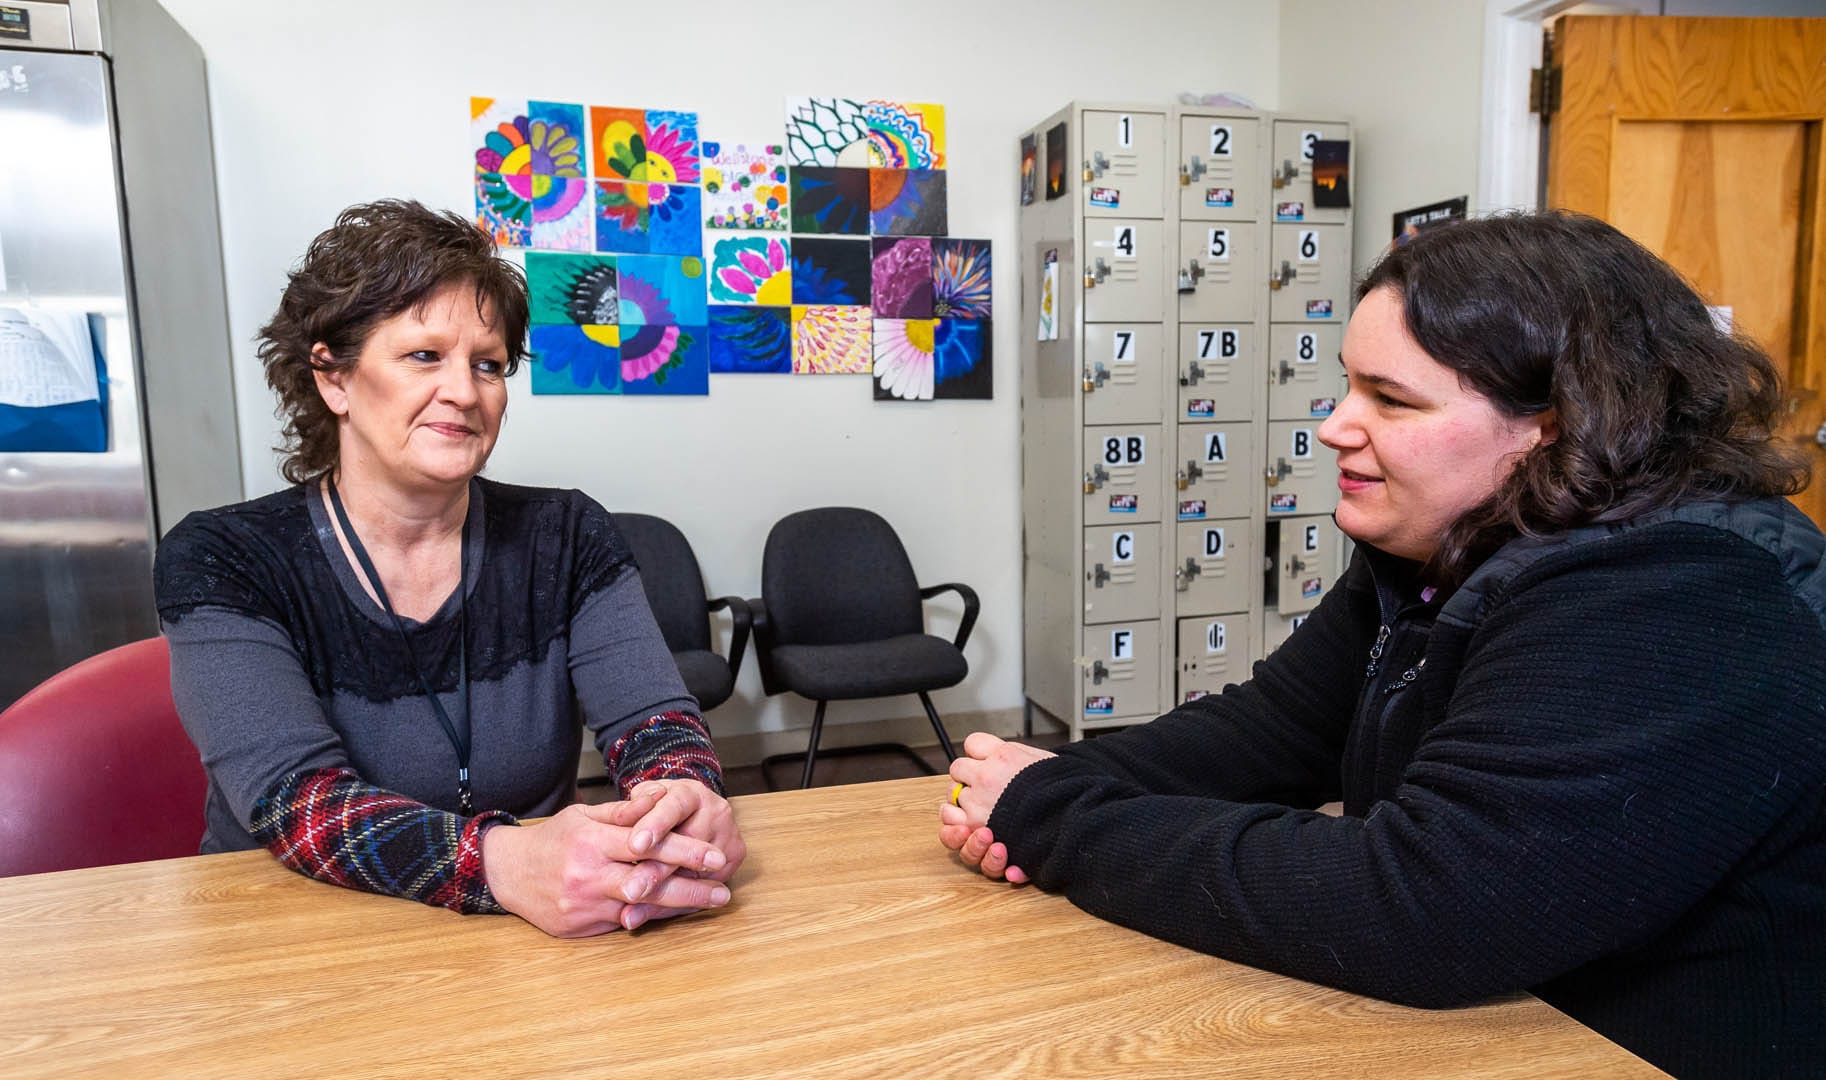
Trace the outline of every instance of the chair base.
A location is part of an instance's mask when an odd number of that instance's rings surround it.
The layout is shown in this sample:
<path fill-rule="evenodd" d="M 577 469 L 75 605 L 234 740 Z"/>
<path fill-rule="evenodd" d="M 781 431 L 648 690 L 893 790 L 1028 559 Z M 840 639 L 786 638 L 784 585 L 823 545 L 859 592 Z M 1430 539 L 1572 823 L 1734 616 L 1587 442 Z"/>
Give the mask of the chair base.
<path fill-rule="evenodd" d="M 904 743 L 884 742 L 857 746 L 819 749 L 814 756 L 817 760 L 875 754 L 899 754 L 908 759 L 925 775 L 937 775 L 939 771 L 931 766 L 917 751 Z M 782 790 L 773 777 L 774 766 L 789 762 L 804 766 L 807 760 L 807 754 L 789 752 L 769 756 L 761 762 L 763 781 L 769 791 Z"/>
<path fill-rule="evenodd" d="M 816 700 L 814 715 L 809 735 L 808 748 L 802 759 L 804 764 L 800 788 L 811 787 L 828 700 Z M 927 692 L 918 690 L 917 695 L 948 761 L 954 761 L 957 756 L 956 750 Z M 916 760 L 924 774 L 933 775 L 937 773 L 905 745 L 890 743 L 869 747 L 847 748 L 828 752 L 854 754 L 869 750 L 899 750 Z M 763 778 L 770 790 L 774 789 L 771 779 L 766 770 L 769 763 L 778 760 L 801 757 L 797 755 L 774 755 L 763 761 Z"/>

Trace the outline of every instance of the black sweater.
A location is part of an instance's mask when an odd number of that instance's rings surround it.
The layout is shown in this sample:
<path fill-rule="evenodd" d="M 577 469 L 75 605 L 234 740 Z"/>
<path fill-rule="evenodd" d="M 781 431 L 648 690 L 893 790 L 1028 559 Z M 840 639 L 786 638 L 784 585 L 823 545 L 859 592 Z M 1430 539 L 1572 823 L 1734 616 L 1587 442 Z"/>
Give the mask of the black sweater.
<path fill-rule="evenodd" d="M 1826 1075 L 1826 574 L 1820 533 L 1783 501 L 1700 506 L 1634 523 L 1509 544 L 1442 605 L 1420 601 L 1410 566 L 1364 550 L 1320 609 L 1244 683 L 1139 727 L 1075 746 L 1020 772 L 996 805 L 989 825 L 1035 882 L 1097 915 L 1189 947 L 1286 974 L 1413 1006 L 1450 1007 L 1525 988 L 1676 1076 Z M 1305 809 L 1342 796 L 1346 815 L 1333 818 Z"/>

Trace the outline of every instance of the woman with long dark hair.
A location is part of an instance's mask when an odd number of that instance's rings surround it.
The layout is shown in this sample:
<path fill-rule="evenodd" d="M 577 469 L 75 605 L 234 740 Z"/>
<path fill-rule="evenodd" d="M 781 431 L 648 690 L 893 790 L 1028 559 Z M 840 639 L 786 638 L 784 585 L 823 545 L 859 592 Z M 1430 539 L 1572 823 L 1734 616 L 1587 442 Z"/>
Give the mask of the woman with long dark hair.
<path fill-rule="evenodd" d="M 1524 988 L 1677 1076 L 1823 1075 L 1826 1061 L 1826 540 L 1784 497 L 1804 487 L 1807 471 L 1774 439 L 1783 396 L 1774 364 L 1750 342 L 1717 329 L 1700 297 L 1670 267 L 1608 225 L 1586 217 L 1551 213 L 1493 217 L 1429 232 L 1388 253 L 1362 283 L 1341 356 L 1350 390 L 1319 434 L 1339 454 L 1339 526 L 1358 543 L 1349 571 L 1316 611 L 1246 682 L 1129 730 L 1049 754 L 975 733 L 951 771 L 961 786 L 942 812 L 941 839 L 984 873 L 1062 891 L 1091 913 L 1226 958 L 1406 1004 L 1453 1007 Z M 1312 809 L 1341 797 L 1342 817 Z"/>

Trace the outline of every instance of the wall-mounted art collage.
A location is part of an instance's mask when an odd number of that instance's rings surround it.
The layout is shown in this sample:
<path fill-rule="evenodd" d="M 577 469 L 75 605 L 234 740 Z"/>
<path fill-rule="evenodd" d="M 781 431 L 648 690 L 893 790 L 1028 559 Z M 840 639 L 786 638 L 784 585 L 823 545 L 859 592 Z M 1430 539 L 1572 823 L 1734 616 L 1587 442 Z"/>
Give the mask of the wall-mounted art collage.
<path fill-rule="evenodd" d="M 524 248 L 532 306 L 532 390 L 538 394 L 707 394 L 714 374 L 870 375 L 876 400 L 990 399 L 993 385 L 990 243 L 948 236 L 945 108 L 932 104 L 833 98 L 791 99 L 779 141 L 699 142 L 697 115 L 691 112 L 471 98 L 476 220 L 501 246 Z"/>

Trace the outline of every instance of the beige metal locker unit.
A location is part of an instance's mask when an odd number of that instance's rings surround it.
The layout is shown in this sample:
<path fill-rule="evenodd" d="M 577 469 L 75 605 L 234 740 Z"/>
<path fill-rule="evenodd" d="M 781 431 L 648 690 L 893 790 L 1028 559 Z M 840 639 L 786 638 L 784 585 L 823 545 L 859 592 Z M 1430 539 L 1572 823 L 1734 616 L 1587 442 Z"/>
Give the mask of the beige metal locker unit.
<path fill-rule="evenodd" d="M 1162 652 L 1159 620 L 1086 626 L 1083 631 L 1081 686 L 1082 709 L 1074 725 L 1075 729 L 1125 726 L 1155 718 L 1161 711 L 1162 696 L 1160 674 L 1166 654 Z"/>
<path fill-rule="evenodd" d="M 1261 261 L 1259 226 L 1252 222 L 1187 222 L 1179 226 L 1179 260 L 1175 273 L 1178 292 L 1178 318 L 1183 322 L 1251 322 L 1256 318 L 1261 290 L 1256 277 Z"/>
<path fill-rule="evenodd" d="M 1272 325 L 1269 334 L 1269 374 L 1268 419 L 1282 421 L 1309 420 L 1316 423 L 1329 416 L 1343 396 L 1346 386 L 1339 360 L 1343 328 L 1339 323 L 1309 325 Z"/>
<path fill-rule="evenodd" d="M 1178 672 L 1176 705 L 1204 696 L 1221 692 L 1226 685 L 1242 683 L 1249 678 L 1255 652 L 1252 646 L 1252 633 L 1247 613 L 1239 613 L 1178 619 Z"/>
<path fill-rule="evenodd" d="M 1179 323 L 1177 376 L 1179 405 L 1178 418 L 1183 422 L 1247 420 L 1255 417 L 1258 385 L 1254 375 L 1259 369 L 1259 351 L 1255 346 L 1258 336 L 1252 323 L 1231 324 L 1183 323 Z"/>
<path fill-rule="evenodd" d="M 1256 547 L 1253 524 L 1248 517 L 1228 520 L 1181 522 L 1175 527 L 1177 540 L 1173 573 L 1178 616 L 1209 612 L 1249 612 L 1262 587 L 1262 563 Z"/>
<path fill-rule="evenodd" d="M 1273 421 L 1268 424 L 1267 467 L 1267 509 L 1270 518 L 1331 512 L 1336 507 L 1338 496 L 1336 454 L 1318 440 L 1319 420 Z"/>
<path fill-rule="evenodd" d="M 1351 278 L 1349 238 L 1344 225 L 1298 224 L 1277 224 L 1271 227 L 1270 260 L 1270 317 L 1272 322 L 1342 322 L 1349 305 Z"/>
<path fill-rule="evenodd" d="M 1124 527 L 1085 528 L 1083 556 L 1085 568 L 1084 621 L 1089 624 L 1157 618 L 1162 555 L 1161 524 L 1138 524 Z"/>
<path fill-rule="evenodd" d="M 1255 220 L 1268 172 L 1261 163 L 1261 118 L 1253 114 L 1200 113 L 1179 115 L 1179 218 L 1184 221 Z"/>
<path fill-rule="evenodd" d="M 1064 108 L 1027 132 L 1040 156 L 1034 201 L 1020 208 L 1022 403 L 1024 687 L 1027 702 L 1069 725 L 1074 739 L 1091 729 L 1150 721 L 1172 693 L 1170 618 L 1172 607 L 1172 526 L 1177 344 L 1173 322 L 1177 172 L 1169 143 L 1173 114 L 1168 106 L 1076 105 Z M 1065 133 L 1064 197 L 1045 199 L 1047 133 L 1058 125 Z M 1050 279 L 1056 340 L 1038 340 L 1041 305 Z"/>
<path fill-rule="evenodd" d="M 1265 630 L 1261 653 L 1264 658 L 1272 654 L 1306 619 L 1310 613 L 1304 612 L 1285 616 L 1271 610 L 1264 621 Z"/>
<path fill-rule="evenodd" d="M 1314 205 L 1312 171 L 1314 157 L 1313 144 L 1320 140 L 1352 140 L 1352 128 L 1348 123 L 1277 116 L 1273 122 L 1270 197 L 1273 203 L 1273 222 L 1346 223 L 1350 216 L 1350 208 L 1321 208 Z M 1353 143 L 1350 159 L 1354 165 L 1355 147 Z"/>
<path fill-rule="evenodd" d="M 1251 450 L 1252 425 L 1246 422 L 1217 424 L 1179 423 L 1177 452 L 1173 465 L 1176 491 L 1175 516 L 1180 522 L 1247 517 L 1258 498 L 1255 493 L 1255 472 Z"/>
<path fill-rule="evenodd" d="M 1159 323 L 1115 324 L 1087 324 L 1084 336 L 1083 383 L 1085 422 L 1092 425 L 1138 424 L 1159 422 L 1164 380 L 1169 376 L 1166 336 Z"/>
<path fill-rule="evenodd" d="M 1305 613 L 1316 607 L 1326 590 L 1335 585 L 1338 571 L 1341 535 L 1329 517 L 1287 518 L 1275 524 L 1278 534 L 1278 548 L 1275 560 L 1275 610 L 1282 615 Z"/>

